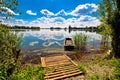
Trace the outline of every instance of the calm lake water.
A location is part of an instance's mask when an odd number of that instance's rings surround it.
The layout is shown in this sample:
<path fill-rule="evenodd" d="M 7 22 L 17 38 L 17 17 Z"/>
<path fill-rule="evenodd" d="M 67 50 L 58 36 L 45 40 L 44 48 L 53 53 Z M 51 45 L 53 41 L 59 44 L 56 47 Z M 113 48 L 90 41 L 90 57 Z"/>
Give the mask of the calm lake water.
<path fill-rule="evenodd" d="M 68 30 L 64 31 L 66 30 L 54 30 L 46 29 L 42 29 L 37 31 L 33 30 L 20 30 L 22 31 L 18 30 L 13 30 L 13 32 L 17 32 L 19 34 L 17 34 L 18 36 L 22 35 L 23 39 L 22 37 L 22 42 L 21 47 L 23 50 L 27 50 L 29 51 L 34 50 L 38 50 L 48 48 L 63 48 L 64 46 L 64 40 L 66 37 L 70 37 L 73 38 L 73 36 L 77 33 L 82 33 L 88 36 L 87 45 L 87 47 L 93 47 L 97 49 L 101 48 L 100 47 L 100 44 L 102 37 L 101 35 L 95 32 L 83 31 L 77 30 L 69 32 Z"/>

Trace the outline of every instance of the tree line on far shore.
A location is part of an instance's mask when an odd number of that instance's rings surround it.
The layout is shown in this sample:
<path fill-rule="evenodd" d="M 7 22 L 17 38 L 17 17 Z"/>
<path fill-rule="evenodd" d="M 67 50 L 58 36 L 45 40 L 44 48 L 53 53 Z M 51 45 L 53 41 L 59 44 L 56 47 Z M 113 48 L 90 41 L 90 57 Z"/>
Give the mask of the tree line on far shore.
<path fill-rule="evenodd" d="M 20 26 L 14 25 L 16 26 L 10 26 L 2 24 L 0 24 L 1 25 L 3 26 L 1 27 L 5 27 L 9 29 L 40 29 L 40 27 L 36 27 L 34 26 L 30 27 L 26 26 Z"/>
<path fill-rule="evenodd" d="M 89 26 L 88 28 L 88 26 L 84 27 L 73 27 L 69 25 L 67 29 L 67 27 L 63 28 L 59 27 L 55 26 L 57 27 L 44 28 L 33 26 L 29 27 L 31 26 L 17 26 L 19 25 L 11 26 L 3 24 L 0 24 L 1 25 L 3 26 L 1 27 L 5 27 L 9 29 L 39 29 L 37 30 L 42 29 L 48 29 L 52 30 L 57 29 L 58 30 L 63 29 L 67 30 L 66 29 L 72 30 L 76 29 L 81 30 L 98 30 L 98 27 L 93 26 Z"/>

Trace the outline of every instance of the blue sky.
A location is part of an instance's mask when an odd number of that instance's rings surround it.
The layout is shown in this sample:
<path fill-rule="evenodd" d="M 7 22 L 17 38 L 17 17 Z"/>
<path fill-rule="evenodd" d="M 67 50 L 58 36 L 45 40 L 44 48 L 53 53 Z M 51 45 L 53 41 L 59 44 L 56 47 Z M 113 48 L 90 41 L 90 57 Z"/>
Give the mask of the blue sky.
<path fill-rule="evenodd" d="M 96 18 L 94 14 L 97 12 L 98 7 L 97 7 L 99 2 L 98 1 L 100 0 L 18 0 L 19 2 L 18 10 L 19 9 L 24 13 L 20 14 L 19 14 L 7 8 L 9 13 L 16 15 L 16 16 L 8 20 L 6 20 L 3 18 L 2 20 L 4 24 L 14 25 L 27 26 L 31 26 L 48 27 L 54 26 L 64 27 L 68 27 L 69 25 L 74 26 L 82 27 L 91 26 L 96 26 L 100 24 L 99 20 Z"/>

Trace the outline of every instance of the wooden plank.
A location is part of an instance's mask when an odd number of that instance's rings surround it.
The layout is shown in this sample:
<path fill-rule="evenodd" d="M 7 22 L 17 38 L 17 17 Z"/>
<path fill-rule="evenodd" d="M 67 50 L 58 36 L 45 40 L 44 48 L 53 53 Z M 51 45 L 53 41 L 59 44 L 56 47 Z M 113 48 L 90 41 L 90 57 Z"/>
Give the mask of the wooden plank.
<path fill-rule="evenodd" d="M 72 66 L 68 66 L 62 67 L 64 66 L 58 67 L 51 67 L 43 69 L 45 70 L 45 75 L 50 73 L 59 72 L 65 70 L 63 71 L 67 70 L 72 71 L 70 70 L 79 69 L 74 65 L 70 65 Z M 51 69 L 52 69 L 52 70 L 51 71 Z"/>
<path fill-rule="evenodd" d="M 65 55 L 53 56 L 45 57 L 41 57 L 42 68 L 43 67 L 45 68 L 43 69 L 47 72 L 46 73 L 44 76 L 45 80 L 54 80 L 61 79 L 72 76 L 77 75 L 83 73 L 77 68 L 77 64 L 73 61 L 66 55 L 64 54 Z M 53 69 L 54 70 L 49 70 L 49 68 Z"/>
<path fill-rule="evenodd" d="M 57 58 L 55 59 L 46 59 L 46 62 L 54 62 L 58 61 L 69 60 L 66 58 Z"/>
<path fill-rule="evenodd" d="M 78 64 L 77 64 L 72 60 L 65 54 L 64 54 L 66 58 L 68 58 L 74 65 L 78 66 Z"/>
<path fill-rule="evenodd" d="M 51 64 L 55 64 L 66 63 L 70 61 L 68 60 L 63 60 L 61 61 L 57 61 L 49 62 L 45 63 L 48 65 Z"/>
<path fill-rule="evenodd" d="M 67 69 L 78 68 L 74 65 L 70 65 L 68 66 L 62 66 L 58 67 L 54 66 L 55 69 L 60 70 L 66 69 L 69 68 Z"/>
<path fill-rule="evenodd" d="M 41 61 L 42 67 L 46 67 L 45 57 L 41 57 Z"/>
<path fill-rule="evenodd" d="M 62 62 L 68 62 L 70 60 L 66 59 L 62 59 L 64 60 L 55 60 L 51 61 L 53 60 L 49 61 L 46 61 L 46 63 L 50 63 L 59 62 L 57 63 Z"/>
<path fill-rule="evenodd" d="M 60 56 L 55 56 L 45 57 L 48 59 L 53 60 L 51 59 L 56 59 L 65 58 L 65 56 L 63 55 L 58 55 Z"/>
<path fill-rule="evenodd" d="M 82 72 L 75 72 L 77 73 L 68 74 L 70 75 L 65 75 L 53 78 L 47 80 L 57 80 L 69 77 L 82 74 Z"/>
<path fill-rule="evenodd" d="M 62 65 L 50 66 L 53 67 L 60 67 L 69 66 L 73 65 L 70 61 L 69 63 L 67 63 Z M 75 66 L 76 65 L 74 65 L 74 66 Z"/>
<path fill-rule="evenodd" d="M 74 66 L 72 67 L 64 67 L 56 68 L 56 71 L 68 70 L 69 70 L 72 69 L 70 70 L 75 69 L 79 69 Z"/>
<path fill-rule="evenodd" d="M 65 62 L 61 63 L 56 63 L 47 65 L 48 67 L 51 66 L 55 66 L 59 65 L 70 64 L 72 62 L 68 62 L 64 63 Z"/>
<path fill-rule="evenodd" d="M 80 70 L 77 68 L 72 68 L 70 69 L 66 69 L 57 71 L 57 70 L 54 72 L 46 74 L 44 75 L 47 76 L 54 75 L 64 73 L 71 71 Z"/>
<path fill-rule="evenodd" d="M 64 73 L 57 74 L 55 75 L 46 76 L 43 78 L 47 79 L 54 78 L 54 77 L 58 77 L 66 75 L 74 74 L 75 73 L 80 72 L 80 70 L 74 70 L 76 71 L 71 71 Z"/>

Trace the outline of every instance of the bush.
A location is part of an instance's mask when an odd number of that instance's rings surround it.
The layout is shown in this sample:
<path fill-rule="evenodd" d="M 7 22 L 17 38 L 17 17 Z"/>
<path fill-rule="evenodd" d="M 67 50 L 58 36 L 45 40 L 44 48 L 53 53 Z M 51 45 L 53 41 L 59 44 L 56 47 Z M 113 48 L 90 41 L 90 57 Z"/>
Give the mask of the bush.
<path fill-rule="evenodd" d="M 8 29 L 1 25 L 0 26 L 0 80 L 4 80 L 8 78 L 13 72 L 15 69 L 15 65 L 16 67 L 17 62 L 20 52 L 20 50 L 17 50 L 17 48 L 20 42 L 20 38 L 18 38 L 15 34 L 11 33 Z"/>

